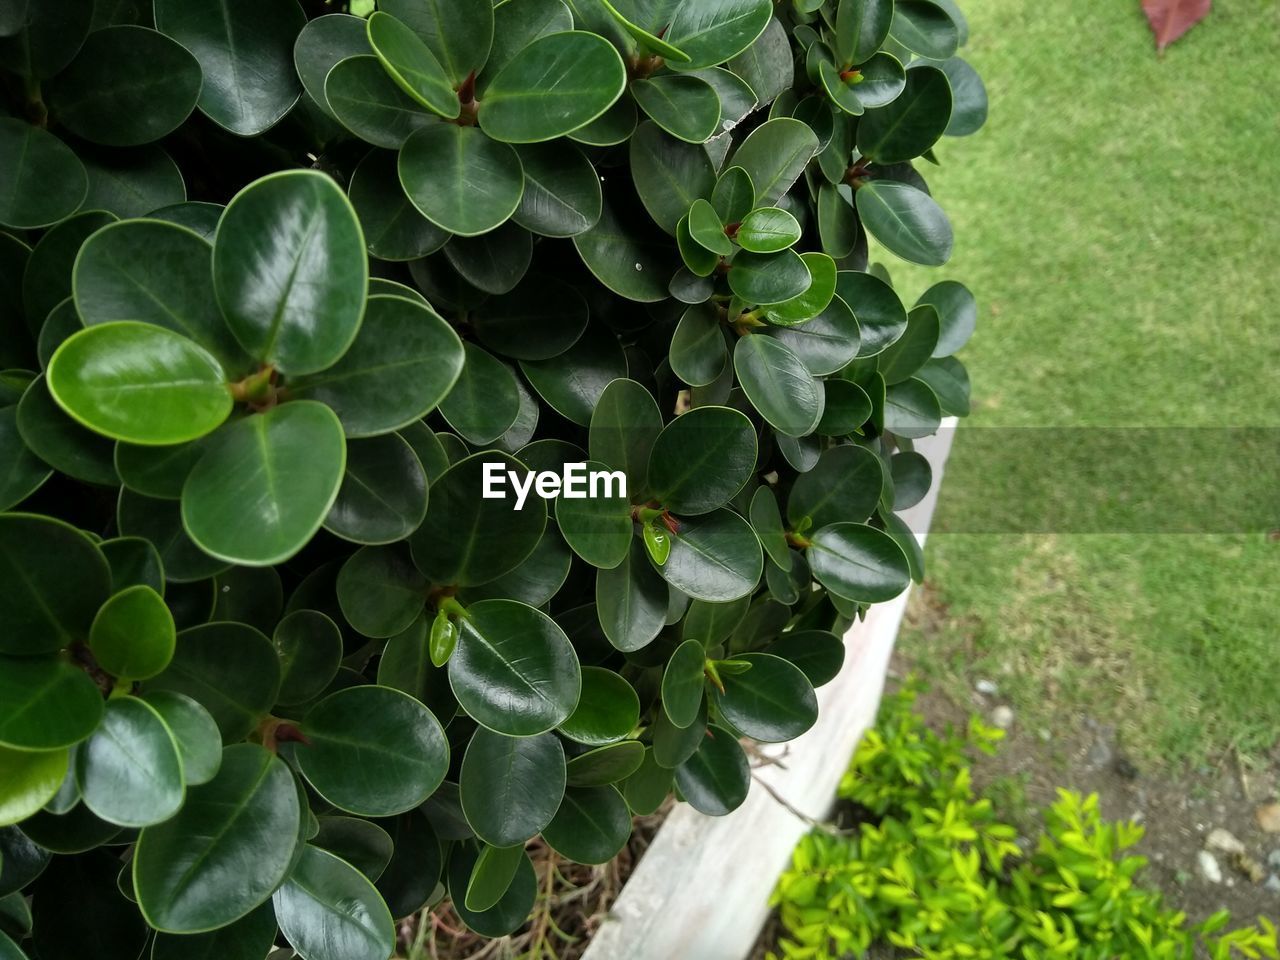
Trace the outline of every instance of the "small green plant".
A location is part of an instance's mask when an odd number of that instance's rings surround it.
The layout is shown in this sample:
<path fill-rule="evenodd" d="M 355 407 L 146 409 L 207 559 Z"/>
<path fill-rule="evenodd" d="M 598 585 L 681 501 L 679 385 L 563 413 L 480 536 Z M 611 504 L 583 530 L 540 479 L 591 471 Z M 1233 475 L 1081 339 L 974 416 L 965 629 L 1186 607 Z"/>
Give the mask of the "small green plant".
<path fill-rule="evenodd" d="M 901 514 L 928 493 L 932 472 L 912 443 L 968 409 L 969 378 L 955 355 L 973 333 L 977 306 L 965 286 L 945 279 L 909 307 L 868 259 L 869 236 L 905 260 L 941 266 L 951 254 L 953 228 L 919 172 L 986 117 L 983 83 L 959 56 L 965 20 L 950 0 L 378 0 L 0 0 L 0 907 L 0 958 L 136 960 L 198 955 L 259 960 L 278 942 L 309 960 L 387 960 L 401 919 L 446 896 L 469 930 L 498 938 L 525 925 L 538 891 L 526 844 L 536 837 L 569 861 L 605 864 L 629 842 L 633 814 L 652 813 L 673 793 L 707 814 L 726 814 L 745 800 L 751 779 L 742 740 L 790 741 L 815 723 L 818 687 L 839 671 L 847 625 L 923 576 L 920 547 Z M 601 490 L 573 496 L 574 475 Z"/>
<path fill-rule="evenodd" d="M 884 701 L 877 726 L 864 737 L 838 792 L 864 820 L 851 835 L 816 828 L 802 840 L 773 897 L 786 932 L 773 956 L 798 960 L 832 960 L 861 955 L 876 943 L 931 960 L 1052 960 L 1128 960 L 1132 958 L 1191 960 L 1201 949 L 1214 959 L 1278 957 L 1276 928 L 1268 919 L 1222 934 L 1231 917 L 1223 910 L 1197 926 L 1164 905 L 1161 895 L 1136 883 L 1146 858 L 1126 853 L 1144 835 L 1140 825 L 1102 821 L 1096 795 L 1084 796 L 1065 790 L 1044 814 L 1044 829 L 1034 853 L 1024 857 L 1013 827 L 999 819 L 989 798 L 975 796 L 970 779 L 970 750 L 992 752 L 1004 733 L 972 719 L 966 736 L 932 731 L 913 708 L 917 691 L 910 685 Z"/>

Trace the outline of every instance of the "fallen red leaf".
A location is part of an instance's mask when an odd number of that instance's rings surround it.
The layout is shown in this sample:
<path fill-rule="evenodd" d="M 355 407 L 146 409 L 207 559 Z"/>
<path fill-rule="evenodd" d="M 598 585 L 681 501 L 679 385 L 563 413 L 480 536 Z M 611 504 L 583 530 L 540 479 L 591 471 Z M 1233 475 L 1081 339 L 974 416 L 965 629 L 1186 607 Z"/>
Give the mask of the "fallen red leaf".
<path fill-rule="evenodd" d="M 1166 47 L 1180 38 L 1190 29 L 1206 17 L 1209 12 L 1212 0 L 1142 0 L 1142 6 L 1155 37 L 1158 52 L 1163 53 Z"/>

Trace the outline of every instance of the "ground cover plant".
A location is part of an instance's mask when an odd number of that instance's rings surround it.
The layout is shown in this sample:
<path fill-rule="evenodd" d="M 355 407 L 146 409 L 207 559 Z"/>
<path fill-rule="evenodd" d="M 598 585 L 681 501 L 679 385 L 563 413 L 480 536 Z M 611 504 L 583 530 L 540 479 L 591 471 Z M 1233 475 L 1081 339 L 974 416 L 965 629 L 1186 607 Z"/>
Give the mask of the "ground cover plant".
<path fill-rule="evenodd" d="M 838 790 L 850 828 L 816 828 L 802 840 L 774 895 L 784 932 L 774 956 L 810 960 L 864 955 L 873 944 L 899 955 L 941 960 L 987 958 L 1108 960 L 1133 957 L 1229 960 L 1280 956 L 1275 925 L 1266 918 L 1226 932 L 1232 917 L 1224 910 L 1193 926 L 1144 883 L 1145 858 L 1128 852 L 1143 835 L 1143 827 L 1130 822 L 1109 823 L 1099 815 L 1098 798 L 1060 789 L 1057 801 L 1043 812 L 1044 830 L 1024 851 L 1014 827 L 1002 820 L 989 796 L 975 792 L 970 778 L 973 754 L 994 752 L 1004 733 L 974 717 L 963 734 L 930 730 L 914 707 L 917 689 L 909 684 L 883 702 L 877 723 L 860 744 Z"/>
<path fill-rule="evenodd" d="M 957 359 L 977 316 L 969 290 L 945 279 L 908 308 L 866 257 L 868 233 L 902 259 L 939 267 L 950 258 L 953 230 L 922 176 L 943 136 L 973 133 L 987 113 L 982 81 L 956 54 L 967 28 L 953 4 L 922 0 L 606 2 L 602 0 L 389 0 L 356 16 L 333 3 L 10 1 L 0 5 L 0 454 L 0 958 L 212 956 L 258 960 L 276 943 L 310 960 L 385 960 L 397 948 L 394 922 L 446 897 L 470 930 L 495 938 L 522 926 L 537 895 L 525 844 L 534 838 L 577 863 L 606 863 L 670 793 L 711 815 L 732 811 L 750 786 L 742 739 L 789 741 L 815 722 L 815 690 L 839 671 L 845 627 L 922 576 L 921 553 L 900 512 L 927 494 L 931 471 L 911 444 L 968 407 L 968 377 Z M 566 474 L 572 463 L 627 481 L 592 498 L 486 498 L 487 475 Z"/>

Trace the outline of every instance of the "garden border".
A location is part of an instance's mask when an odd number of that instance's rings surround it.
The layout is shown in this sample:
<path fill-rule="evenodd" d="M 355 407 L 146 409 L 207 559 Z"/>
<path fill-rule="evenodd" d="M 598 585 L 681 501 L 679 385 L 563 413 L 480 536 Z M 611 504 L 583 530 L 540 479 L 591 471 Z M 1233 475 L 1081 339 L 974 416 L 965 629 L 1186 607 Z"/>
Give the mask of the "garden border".
<path fill-rule="evenodd" d="M 872 606 L 865 620 L 846 633 L 847 659 L 838 677 L 818 691 L 820 715 L 813 729 L 788 744 L 762 747 L 753 765 L 753 786 L 744 804 L 732 814 L 719 818 L 702 815 L 686 804 L 679 804 L 663 824 L 583 956 L 583 960 L 742 960 L 749 955 L 769 914 L 768 899 L 797 842 L 810 827 L 805 818 L 820 819 L 829 814 L 840 779 L 861 736 L 871 724 L 879 704 L 894 644 L 910 596 L 910 589 L 892 601 Z M 957 421 L 948 417 L 936 434 L 914 445 L 931 463 L 934 481 L 925 499 L 901 515 L 923 545 L 936 504 Z"/>

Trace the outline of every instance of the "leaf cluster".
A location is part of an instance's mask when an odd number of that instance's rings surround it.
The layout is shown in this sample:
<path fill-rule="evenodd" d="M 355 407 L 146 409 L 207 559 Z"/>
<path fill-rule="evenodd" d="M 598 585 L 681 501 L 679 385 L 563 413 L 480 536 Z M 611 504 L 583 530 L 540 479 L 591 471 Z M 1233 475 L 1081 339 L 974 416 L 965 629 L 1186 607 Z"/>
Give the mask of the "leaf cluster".
<path fill-rule="evenodd" d="M 1127 852 L 1143 837 L 1142 826 L 1103 821 L 1097 798 L 1059 789 L 1058 800 L 1042 812 L 1044 828 L 1032 853 L 1024 855 L 1014 827 L 1000 820 L 989 797 L 974 794 L 969 768 L 973 751 L 992 752 L 1004 733 L 973 718 L 966 735 L 931 730 L 913 707 L 918 688 L 910 684 L 883 702 L 876 727 L 861 741 L 838 793 L 866 818 L 851 836 L 815 829 L 801 841 L 774 894 L 785 932 L 773 957 L 822 960 L 859 955 L 876 944 L 933 960 L 986 958 L 1110 960 L 1119 956 L 1184 960 L 1203 955 L 1217 959 L 1278 957 L 1280 950 L 1275 927 L 1264 916 L 1254 925 L 1222 932 L 1232 919 L 1225 910 L 1194 926 L 1139 880 L 1146 858 Z"/>
<path fill-rule="evenodd" d="M 982 125 L 987 103 L 980 79 L 957 55 L 965 20 L 948 0 L 381 0 L 376 10 L 298 0 L 0 0 L 0 956 L 259 959 L 277 942 L 309 960 L 384 960 L 395 950 L 395 922 L 447 897 L 469 929 L 497 938 L 525 923 L 537 891 L 525 844 L 537 835 L 568 860 L 603 864 L 627 844 L 633 815 L 654 812 L 671 793 L 713 816 L 736 809 L 750 785 L 743 740 L 787 742 L 815 723 L 818 689 L 841 669 L 845 628 L 924 573 L 918 542 L 899 513 L 925 498 L 933 477 L 912 443 L 969 408 L 969 379 L 958 359 L 978 314 L 968 289 L 944 279 L 908 308 L 867 254 L 869 236 L 905 260 L 942 265 L 952 230 L 914 163 Z M 558 472 L 571 463 L 626 476 L 627 494 L 525 503 L 483 498 L 484 468 Z"/>

